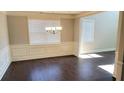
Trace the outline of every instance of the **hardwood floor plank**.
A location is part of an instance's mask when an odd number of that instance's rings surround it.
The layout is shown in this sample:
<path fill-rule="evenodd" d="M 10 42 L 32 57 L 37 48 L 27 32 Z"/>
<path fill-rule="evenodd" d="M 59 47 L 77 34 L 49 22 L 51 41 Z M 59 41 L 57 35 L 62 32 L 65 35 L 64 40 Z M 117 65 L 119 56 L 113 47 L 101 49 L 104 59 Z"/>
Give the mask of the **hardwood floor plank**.
<path fill-rule="evenodd" d="M 115 54 L 114 52 L 103 52 L 99 53 L 94 53 L 103 57 L 84 58 L 78 58 L 74 56 L 57 57 L 51 58 L 47 58 L 34 60 L 30 60 L 17 62 L 13 62 L 10 66 L 2 79 L 4 81 L 111 81 L 113 80 L 112 75 L 112 74 L 107 71 L 106 70 L 99 67 L 99 66 L 110 65 L 114 64 Z"/>

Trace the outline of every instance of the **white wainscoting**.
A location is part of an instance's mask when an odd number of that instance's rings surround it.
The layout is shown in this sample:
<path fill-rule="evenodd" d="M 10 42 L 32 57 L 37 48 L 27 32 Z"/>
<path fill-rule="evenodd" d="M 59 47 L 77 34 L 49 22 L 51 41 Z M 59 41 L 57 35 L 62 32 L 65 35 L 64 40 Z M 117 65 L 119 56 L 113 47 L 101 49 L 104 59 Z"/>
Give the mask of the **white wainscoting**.
<path fill-rule="evenodd" d="M 4 47 L 6 48 L 0 49 L 0 81 L 8 68 L 11 62 L 10 53 L 9 47 Z"/>
<path fill-rule="evenodd" d="M 42 45 L 31 45 L 27 44 L 21 45 L 11 45 L 11 51 L 12 61 L 17 61 L 24 60 L 35 59 L 42 58 L 51 57 L 60 56 L 69 55 L 73 55 L 74 53 L 74 42 L 63 42 L 59 44 Z"/>

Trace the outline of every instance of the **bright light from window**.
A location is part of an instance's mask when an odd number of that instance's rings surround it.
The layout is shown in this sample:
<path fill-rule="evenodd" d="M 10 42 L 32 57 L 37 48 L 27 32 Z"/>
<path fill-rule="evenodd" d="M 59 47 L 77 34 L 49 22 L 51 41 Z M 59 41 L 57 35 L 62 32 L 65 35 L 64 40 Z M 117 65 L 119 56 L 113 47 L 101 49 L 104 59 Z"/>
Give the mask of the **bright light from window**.
<path fill-rule="evenodd" d="M 98 54 L 81 54 L 83 55 L 79 55 L 79 57 L 84 59 L 93 58 L 97 58 L 104 57 Z"/>
<path fill-rule="evenodd" d="M 61 42 L 61 31 L 56 29 L 56 27 L 60 27 L 60 20 L 49 20 L 35 19 L 30 19 L 28 20 L 29 34 L 29 40 L 31 45 L 37 45 L 52 44 L 57 44 Z"/>
<path fill-rule="evenodd" d="M 96 54 L 88 54 L 89 56 L 96 57 L 96 58 L 99 57 L 103 57 L 103 56 Z"/>
<path fill-rule="evenodd" d="M 47 31 L 51 30 L 51 27 L 46 27 L 45 30 Z"/>
<path fill-rule="evenodd" d="M 51 27 L 52 30 L 56 30 L 56 27 Z"/>
<path fill-rule="evenodd" d="M 101 65 L 97 67 L 99 67 L 112 74 L 113 74 L 114 67 L 113 63 L 112 65 Z"/>
<path fill-rule="evenodd" d="M 62 27 L 56 27 L 56 30 L 62 30 Z"/>
<path fill-rule="evenodd" d="M 81 30 L 83 33 L 83 41 L 87 43 L 88 42 L 93 42 L 94 40 L 94 36 L 95 24 L 95 20 L 89 19 L 87 19 L 81 18 L 81 23 L 80 28 L 81 26 Z"/>
<path fill-rule="evenodd" d="M 87 55 L 79 55 L 79 57 L 84 59 L 89 58 L 93 58 L 91 56 Z"/>
<path fill-rule="evenodd" d="M 51 30 L 62 30 L 62 27 L 46 27 L 45 29 L 46 31 Z"/>

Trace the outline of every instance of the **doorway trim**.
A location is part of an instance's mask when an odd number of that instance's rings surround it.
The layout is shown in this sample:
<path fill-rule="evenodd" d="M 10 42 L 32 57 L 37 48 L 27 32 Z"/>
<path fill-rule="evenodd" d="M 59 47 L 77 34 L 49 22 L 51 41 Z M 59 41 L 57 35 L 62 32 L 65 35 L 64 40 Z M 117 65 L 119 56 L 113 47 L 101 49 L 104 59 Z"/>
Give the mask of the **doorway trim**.
<path fill-rule="evenodd" d="M 115 56 L 116 54 L 115 59 L 115 63 L 114 72 L 113 76 L 115 77 L 117 81 L 124 80 L 124 70 L 123 72 L 124 66 L 124 57 L 123 59 L 124 55 L 123 53 L 124 49 L 124 41 L 123 43 L 124 37 L 124 26 L 123 28 L 124 22 L 124 12 L 120 11 L 119 14 L 118 30 L 117 37 L 117 42 L 116 51 Z"/>

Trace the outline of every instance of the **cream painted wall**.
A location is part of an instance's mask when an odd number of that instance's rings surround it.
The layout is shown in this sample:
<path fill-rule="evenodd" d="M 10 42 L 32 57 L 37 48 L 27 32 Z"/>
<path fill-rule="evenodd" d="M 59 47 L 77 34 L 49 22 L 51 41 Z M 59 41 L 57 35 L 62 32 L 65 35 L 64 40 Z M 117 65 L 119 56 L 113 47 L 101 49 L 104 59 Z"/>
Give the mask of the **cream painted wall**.
<path fill-rule="evenodd" d="M 83 31 L 81 29 L 82 27 L 80 23 L 80 32 L 79 47 L 80 49 L 79 50 L 80 54 L 83 53 L 99 52 L 104 51 L 108 51 L 115 50 L 116 48 L 117 31 L 118 19 L 118 12 L 103 12 L 98 14 L 97 14 L 86 17 L 82 17 L 81 19 L 87 19 L 91 20 L 90 19 L 95 21 L 95 26 L 94 37 L 94 41 L 92 42 L 84 42 L 84 39 L 80 37 L 84 36 L 83 35 Z"/>
<path fill-rule="evenodd" d="M 79 27 L 80 23 L 79 25 L 80 19 L 81 18 L 76 18 L 74 21 L 74 55 L 77 56 L 78 56 L 79 52 L 79 33 L 80 31 Z"/>
<path fill-rule="evenodd" d="M 28 34 L 28 24 L 27 19 L 28 21 L 27 17 L 17 16 L 7 16 L 8 27 L 9 35 L 10 44 L 28 44 L 29 43 Z"/>
<path fill-rule="evenodd" d="M 24 60 L 33 59 L 49 57 L 60 56 L 67 55 L 71 55 L 73 54 L 74 46 L 74 19 L 70 18 L 59 18 L 63 29 L 61 32 L 61 43 L 59 44 L 40 45 L 30 45 L 29 43 L 28 26 L 28 18 L 27 16 L 7 16 L 8 26 L 9 36 L 11 48 L 12 60 L 15 61 Z M 30 18 L 35 18 L 34 16 L 32 17 L 28 17 Z M 59 19 L 57 18 L 53 17 L 56 19 Z M 42 17 L 39 18 L 42 19 Z"/>
<path fill-rule="evenodd" d="M 11 60 L 10 55 L 9 43 L 8 38 L 8 32 L 7 25 L 6 14 L 4 12 L 0 12 L 0 80 L 2 78 L 5 72 L 10 64 Z"/>
<path fill-rule="evenodd" d="M 9 35 L 10 43 L 11 45 L 18 44 L 29 44 L 28 29 L 28 18 L 25 16 L 9 16 L 7 17 L 8 25 Z M 61 19 L 60 21 L 63 28 L 62 32 L 61 33 L 61 41 L 64 42 L 70 42 L 74 41 L 74 19 Z"/>
<path fill-rule="evenodd" d="M 67 42 L 74 41 L 74 19 L 61 19 L 61 25 L 63 28 L 62 32 L 61 33 L 61 38 L 62 42 Z"/>

